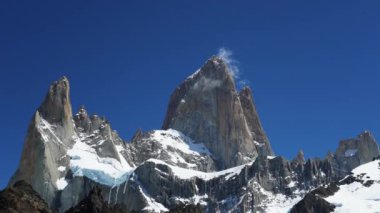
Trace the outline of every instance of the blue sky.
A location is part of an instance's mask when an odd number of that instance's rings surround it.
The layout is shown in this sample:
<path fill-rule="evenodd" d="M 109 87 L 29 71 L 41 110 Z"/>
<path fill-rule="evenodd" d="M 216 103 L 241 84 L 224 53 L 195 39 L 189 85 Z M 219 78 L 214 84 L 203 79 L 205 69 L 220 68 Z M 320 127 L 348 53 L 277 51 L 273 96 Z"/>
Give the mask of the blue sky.
<path fill-rule="evenodd" d="M 261 119 L 276 154 L 291 158 L 302 148 L 308 157 L 324 157 L 328 150 L 335 150 L 340 139 L 352 137 L 367 129 L 380 138 L 379 112 L 380 70 L 380 1 L 326 1 L 284 0 L 254 1 L 145 1 L 8 1 L 0 2 L 0 92 L 2 119 L 0 123 L 1 146 L 0 153 L 0 188 L 5 186 L 18 164 L 27 128 L 33 113 L 42 101 L 50 83 L 63 75 L 67 75 L 71 83 L 71 95 L 74 112 L 84 103 L 90 113 L 105 115 L 124 139 L 128 140 L 139 127 L 144 130 L 159 129 L 163 120 L 170 95 L 176 86 L 222 47 L 228 48 L 233 53 L 232 57 L 238 62 L 241 80 L 248 81 L 254 92 L 254 96 Z"/>

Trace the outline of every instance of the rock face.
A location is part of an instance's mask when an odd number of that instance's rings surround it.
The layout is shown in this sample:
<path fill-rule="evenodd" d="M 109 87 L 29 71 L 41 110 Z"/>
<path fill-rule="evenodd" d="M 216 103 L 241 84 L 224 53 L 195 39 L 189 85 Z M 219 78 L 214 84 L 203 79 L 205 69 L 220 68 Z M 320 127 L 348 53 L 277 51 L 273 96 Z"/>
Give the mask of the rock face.
<path fill-rule="evenodd" d="M 273 151 L 270 145 L 269 140 L 266 134 L 265 133 L 260 121 L 254 102 L 251 90 L 249 87 L 245 87 L 240 91 L 239 96 L 239 98 L 242 106 L 246 121 L 251 132 L 253 139 L 262 146 L 264 146 L 264 149 L 268 155 L 274 155 Z"/>
<path fill-rule="evenodd" d="M 124 206 L 119 204 L 113 205 L 108 204 L 103 197 L 101 189 L 95 186 L 87 197 L 74 207 L 70 208 L 66 213 L 80 213 L 84 212 L 89 213 L 124 213 L 129 212 L 127 208 L 127 207 Z"/>
<path fill-rule="evenodd" d="M 176 89 L 171 96 L 166 117 L 163 124 L 162 128 L 167 129 L 171 128 L 180 131 L 191 138 L 198 142 L 203 142 L 217 159 L 219 168 L 223 169 L 249 162 L 253 160 L 257 155 L 257 148 L 254 141 L 256 138 L 267 147 L 272 154 L 269 143 L 263 131 L 256 112 L 252 102 L 252 97 L 248 90 L 243 90 L 239 97 L 234 81 L 228 70 L 227 66 L 223 60 L 217 57 L 213 57 L 207 61 L 205 65 L 198 71 L 187 79 L 180 85 Z M 243 100 L 244 108 L 243 108 L 240 96 Z"/>
<path fill-rule="evenodd" d="M 357 136 L 357 137 L 341 141 L 335 153 L 335 157 L 337 166 L 342 173 L 347 174 L 353 169 L 358 166 L 364 163 L 370 162 L 373 158 L 378 157 L 380 153 L 378 145 L 372 133 L 365 131 Z"/>
<path fill-rule="evenodd" d="M 57 180 L 67 174 L 56 169 L 61 166 L 69 168 L 69 159 L 66 155 L 66 150 L 72 146 L 73 142 L 71 138 L 74 132 L 72 118 L 71 106 L 69 93 L 70 89 L 68 80 L 64 77 L 53 83 L 50 87 L 45 99 L 42 104 L 35 113 L 33 118 L 29 126 L 23 149 L 21 160 L 18 169 L 10 181 L 9 185 L 11 186 L 19 180 L 24 180 L 31 184 L 33 188 L 37 191 L 48 204 L 52 206 L 57 192 Z"/>
<path fill-rule="evenodd" d="M 50 209 L 46 202 L 42 199 L 38 193 L 34 191 L 30 185 L 24 181 L 18 181 L 11 187 L 0 192 L 0 213 L 16 213 L 20 212 L 41 213 L 55 213 L 55 211 Z"/>
<path fill-rule="evenodd" d="M 303 200 L 295 205 L 290 212 L 291 213 L 315 213 L 319 212 L 320 213 L 324 213 L 333 212 L 335 208 L 335 206 L 329 203 L 322 198 L 317 196 L 313 194 L 307 194 L 303 199 Z"/>

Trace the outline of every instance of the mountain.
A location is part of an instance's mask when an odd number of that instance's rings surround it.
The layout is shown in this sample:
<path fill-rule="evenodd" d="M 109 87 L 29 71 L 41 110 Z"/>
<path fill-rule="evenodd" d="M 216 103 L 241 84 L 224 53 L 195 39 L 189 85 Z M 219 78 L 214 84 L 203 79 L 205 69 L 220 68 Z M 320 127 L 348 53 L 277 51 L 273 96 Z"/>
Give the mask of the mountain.
<path fill-rule="evenodd" d="M 251 96 L 249 91 L 239 94 L 236 89 L 233 77 L 229 73 L 228 67 L 221 58 L 213 57 L 203 65 L 203 67 L 179 85 L 171 96 L 166 117 L 162 127 L 164 129 L 175 129 L 195 140 L 203 143 L 214 155 L 218 163 L 218 168 L 223 169 L 252 161 L 258 154 L 258 146 L 265 146 L 268 141 L 258 119 L 257 114 L 252 102 Z M 241 101 L 240 97 L 242 97 L 244 108 Z M 268 151 L 272 154 L 271 150 Z"/>
<path fill-rule="evenodd" d="M 275 156 L 256 109 L 251 89 L 246 87 L 238 91 L 227 63 L 220 57 L 211 57 L 201 68 L 182 82 L 174 91 L 170 98 L 167 113 L 161 129 L 145 132 L 138 130 L 129 142 L 122 139 L 112 127 L 110 122 L 104 117 L 89 114 L 87 109 L 82 105 L 74 115 L 70 100 L 70 85 L 68 79 L 64 77 L 53 83 L 50 87 L 45 98 L 37 109 L 30 123 L 24 145 L 19 167 L 11 179 L 5 193 L 13 189 L 21 182 L 29 185 L 19 189 L 29 194 L 38 195 L 41 199 L 36 203 L 46 204 L 52 211 L 67 212 L 289 212 L 294 205 L 293 211 L 306 211 L 317 198 L 319 203 L 317 210 L 329 210 L 340 207 L 335 201 L 319 199 L 313 190 L 335 183 L 347 176 L 354 168 L 369 162 L 380 155 L 378 145 L 373 135 L 366 131 L 354 138 L 341 141 L 335 153 L 330 153 L 323 159 L 305 159 L 302 150 L 292 161 L 279 156 Z M 6 199 L 3 203 L 4 208 L 13 208 L 14 202 Z"/>

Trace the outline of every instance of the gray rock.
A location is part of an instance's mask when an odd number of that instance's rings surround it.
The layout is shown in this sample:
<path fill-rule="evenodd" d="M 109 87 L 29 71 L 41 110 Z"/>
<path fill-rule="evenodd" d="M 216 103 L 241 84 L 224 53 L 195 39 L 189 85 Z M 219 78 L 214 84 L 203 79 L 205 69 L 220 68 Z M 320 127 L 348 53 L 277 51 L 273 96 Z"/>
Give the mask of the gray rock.
<path fill-rule="evenodd" d="M 257 150 L 250 130 L 248 126 L 238 94 L 236 90 L 234 81 L 228 70 L 227 66 L 223 60 L 217 57 L 213 57 L 207 61 L 205 65 L 196 73 L 192 76 L 186 79 L 173 93 L 170 99 L 167 114 L 162 127 L 163 129 L 167 129 L 171 128 L 180 131 L 191 138 L 199 142 L 203 142 L 217 159 L 219 168 L 223 169 L 249 162 L 253 160 L 257 155 Z"/>
<path fill-rule="evenodd" d="M 53 83 L 50 87 L 45 99 L 35 114 L 29 126 L 23 149 L 21 160 L 17 170 L 9 182 L 9 186 L 20 180 L 24 180 L 31 184 L 32 186 L 50 206 L 53 206 L 57 190 L 57 186 L 56 181 L 61 177 L 65 177 L 65 172 L 57 171 L 59 166 L 69 167 L 69 160 L 66 154 L 66 150 L 71 148 L 73 143 L 72 136 L 74 132 L 72 120 L 71 108 L 69 92 L 70 88 L 67 79 L 64 77 L 58 81 Z"/>
<path fill-rule="evenodd" d="M 133 138 L 131 144 L 128 144 L 128 149 L 130 150 L 127 155 L 134 163 L 136 165 L 141 165 L 147 160 L 152 158 L 161 160 L 168 164 L 184 168 L 195 170 L 204 171 L 208 172 L 217 170 L 215 161 L 212 155 L 205 150 L 204 149 L 205 153 L 200 153 L 195 150 L 195 152 L 186 152 L 179 147 L 177 147 L 175 143 L 171 146 L 165 146 L 161 143 L 155 138 L 155 134 L 159 134 L 164 140 L 175 141 L 182 144 L 191 144 L 191 139 L 181 133 L 179 135 L 171 134 L 171 131 L 152 131 L 145 133 L 139 130 Z"/>
<path fill-rule="evenodd" d="M 336 164 L 335 165 L 337 172 L 341 173 L 341 176 L 347 175 L 351 170 L 360 165 L 368 162 L 372 161 L 374 157 L 379 157 L 380 153 L 378 145 L 373 135 L 369 131 L 365 131 L 357 136 L 356 138 L 347 139 L 341 141 L 334 155 Z"/>
<path fill-rule="evenodd" d="M 239 96 L 240 101 L 244 112 L 245 118 L 252 135 L 253 139 L 260 144 L 265 147 L 265 151 L 266 151 L 268 155 L 274 155 L 274 153 L 270 145 L 269 139 L 268 138 L 263 128 L 257 112 L 256 107 L 254 103 L 252 93 L 250 88 L 246 86 L 240 91 Z"/>

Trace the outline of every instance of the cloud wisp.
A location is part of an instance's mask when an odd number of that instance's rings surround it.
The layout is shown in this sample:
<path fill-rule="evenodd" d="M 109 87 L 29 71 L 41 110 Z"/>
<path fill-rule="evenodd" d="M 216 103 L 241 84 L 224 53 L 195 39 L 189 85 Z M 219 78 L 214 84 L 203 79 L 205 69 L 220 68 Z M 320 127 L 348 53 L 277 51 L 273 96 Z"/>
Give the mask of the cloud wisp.
<path fill-rule="evenodd" d="M 238 66 L 239 62 L 235 59 L 233 57 L 233 52 L 230 50 L 224 47 L 223 47 L 219 49 L 218 52 L 217 56 L 223 59 L 225 62 L 231 75 L 237 82 L 237 87 L 239 90 L 246 86 L 248 86 L 250 85 L 250 81 L 245 79 L 240 79 L 241 76 L 241 73 Z M 239 81 L 236 80 L 238 80 L 239 78 Z"/>
<path fill-rule="evenodd" d="M 233 53 L 228 49 L 223 47 L 219 49 L 218 52 L 217 56 L 223 59 L 228 67 L 229 71 L 231 75 L 234 79 L 238 79 L 240 74 L 240 73 L 238 65 L 238 61 L 236 60 L 232 57 Z"/>

